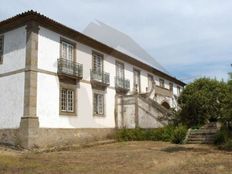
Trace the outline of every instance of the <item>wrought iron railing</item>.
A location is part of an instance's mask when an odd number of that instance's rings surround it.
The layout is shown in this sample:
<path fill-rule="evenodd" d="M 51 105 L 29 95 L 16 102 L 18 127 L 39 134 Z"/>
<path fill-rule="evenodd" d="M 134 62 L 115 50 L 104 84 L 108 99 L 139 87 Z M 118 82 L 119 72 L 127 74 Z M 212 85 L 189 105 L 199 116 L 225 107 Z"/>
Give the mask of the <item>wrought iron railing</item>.
<path fill-rule="evenodd" d="M 91 81 L 95 81 L 108 85 L 110 84 L 110 74 L 105 72 L 93 70 L 90 70 L 91 77 Z"/>
<path fill-rule="evenodd" d="M 117 88 L 126 89 L 124 90 L 129 90 L 130 88 L 130 81 L 128 79 L 117 77 L 115 77 L 115 87 Z"/>
<path fill-rule="evenodd" d="M 61 59 L 58 59 L 58 74 L 66 75 L 75 77 L 82 78 L 83 76 L 83 65 L 63 58 L 59 58 Z"/>

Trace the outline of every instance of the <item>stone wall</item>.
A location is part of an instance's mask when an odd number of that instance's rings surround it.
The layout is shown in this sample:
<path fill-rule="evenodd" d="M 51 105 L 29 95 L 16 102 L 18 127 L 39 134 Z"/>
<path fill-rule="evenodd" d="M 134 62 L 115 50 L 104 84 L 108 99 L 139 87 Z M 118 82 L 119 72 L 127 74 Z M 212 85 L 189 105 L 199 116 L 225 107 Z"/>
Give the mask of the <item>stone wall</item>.
<path fill-rule="evenodd" d="M 156 105 L 147 99 L 145 99 L 135 94 L 136 95 L 118 96 L 116 99 L 117 104 L 116 105 L 116 124 L 118 128 L 134 128 L 138 127 L 143 128 L 154 128 L 163 127 L 163 126 L 168 124 L 167 115 L 166 117 L 165 109 L 160 106 Z"/>
<path fill-rule="evenodd" d="M 115 129 L 113 128 L 107 128 L 91 129 L 85 128 L 87 129 L 65 129 L 43 128 L 39 128 L 37 132 L 34 136 L 35 137 L 33 142 L 31 142 L 30 148 L 39 147 L 59 146 L 69 144 L 67 145 L 74 144 L 84 144 L 89 142 L 94 141 L 102 140 L 112 138 L 115 131 Z M 19 129 L 0 129 L 0 143 L 14 145 L 18 145 L 24 147 L 24 143 L 20 138 L 20 133 Z"/>

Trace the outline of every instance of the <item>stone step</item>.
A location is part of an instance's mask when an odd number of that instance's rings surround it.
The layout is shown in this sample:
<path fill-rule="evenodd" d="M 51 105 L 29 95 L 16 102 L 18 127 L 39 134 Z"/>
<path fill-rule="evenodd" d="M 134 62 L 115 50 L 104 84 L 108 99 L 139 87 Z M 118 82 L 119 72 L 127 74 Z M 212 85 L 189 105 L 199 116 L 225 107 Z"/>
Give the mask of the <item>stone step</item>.
<path fill-rule="evenodd" d="M 216 134 L 218 130 L 206 130 L 208 131 L 204 130 L 200 130 L 196 131 L 191 131 L 190 134 Z"/>
<path fill-rule="evenodd" d="M 214 141 L 214 138 L 189 138 L 188 141 Z"/>
<path fill-rule="evenodd" d="M 212 137 L 213 138 L 217 135 L 215 134 L 203 134 L 205 135 L 201 134 L 191 134 L 190 133 L 189 138 L 195 138 L 200 137 L 198 138 L 202 137 L 200 138 L 210 137 L 208 138 Z"/>
<path fill-rule="evenodd" d="M 205 142 L 201 141 L 187 141 L 187 144 L 213 144 L 213 141 L 203 141 Z"/>

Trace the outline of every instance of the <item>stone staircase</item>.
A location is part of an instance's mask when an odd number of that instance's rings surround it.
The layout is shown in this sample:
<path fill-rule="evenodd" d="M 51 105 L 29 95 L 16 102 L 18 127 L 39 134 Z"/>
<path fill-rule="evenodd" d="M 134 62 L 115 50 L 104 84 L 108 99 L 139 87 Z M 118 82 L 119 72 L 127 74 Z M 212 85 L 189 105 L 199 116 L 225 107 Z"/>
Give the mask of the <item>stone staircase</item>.
<path fill-rule="evenodd" d="M 219 129 L 217 125 L 217 123 L 209 123 L 198 129 L 189 129 L 189 130 L 186 137 L 186 143 L 189 144 L 213 144 L 214 142 L 215 136 Z"/>

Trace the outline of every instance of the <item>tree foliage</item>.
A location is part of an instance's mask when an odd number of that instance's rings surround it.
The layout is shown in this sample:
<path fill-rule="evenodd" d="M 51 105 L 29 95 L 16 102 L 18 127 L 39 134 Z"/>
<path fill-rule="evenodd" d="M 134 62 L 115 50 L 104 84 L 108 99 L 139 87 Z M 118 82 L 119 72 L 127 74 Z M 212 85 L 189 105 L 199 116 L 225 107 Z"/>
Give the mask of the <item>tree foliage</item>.
<path fill-rule="evenodd" d="M 219 81 L 207 78 L 201 78 L 197 80 L 186 86 L 179 98 L 178 100 L 179 106 L 180 104 L 181 109 L 177 115 L 177 118 L 182 122 L 186 124 L 190 127 L 204 124 L 207 121 L 215 121 L 219 119 L 223 118 L 223 108 L 225 108 L 226 97 L 228 94 L 228 85 L 221 81 L 220 83 Z"/>
<path fill-rule="evenodd" d="M 227 84 L 228 88 L 228 92 L 225 98 L 224 105 L 222 109 L 222 122 L 223 120 L 226 124 L 231 126 L 232 122 L 232 73 L 229 73 L 230 77 Z"/>

